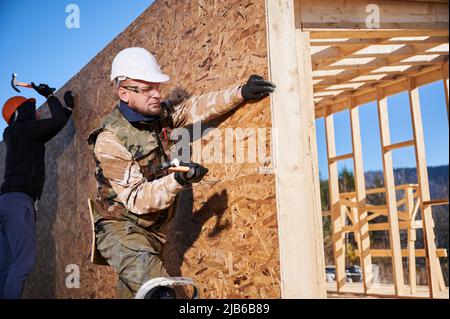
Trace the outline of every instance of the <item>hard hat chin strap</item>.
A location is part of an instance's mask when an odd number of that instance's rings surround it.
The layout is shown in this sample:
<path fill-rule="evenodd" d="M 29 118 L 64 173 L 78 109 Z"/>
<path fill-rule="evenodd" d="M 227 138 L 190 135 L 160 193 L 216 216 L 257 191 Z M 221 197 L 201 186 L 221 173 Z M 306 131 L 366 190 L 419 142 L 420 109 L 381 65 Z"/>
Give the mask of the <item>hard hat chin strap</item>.
<path fill-rule="evenodd" d="M 15 122 L 17 119 L 19 115 L 19 111 L 17 110 L 15 110 L 14 114 L 14 118 L 12 122 Z"/>
<path fill-rule="evenodd" d="M 126 80 L 128 78 L 124 76 L 120 76 L 115 79 L 116 88 L 117 90 L 120 86 L 121 82 Z"/>

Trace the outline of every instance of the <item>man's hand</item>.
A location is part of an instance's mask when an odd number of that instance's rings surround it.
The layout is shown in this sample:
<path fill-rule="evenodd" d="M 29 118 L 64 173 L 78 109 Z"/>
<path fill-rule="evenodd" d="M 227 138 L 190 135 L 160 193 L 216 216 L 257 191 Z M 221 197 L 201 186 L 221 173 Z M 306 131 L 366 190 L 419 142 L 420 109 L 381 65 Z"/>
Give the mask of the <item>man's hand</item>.
<path fill-rule="evenodd" d="M 271 82 L 266 80 L 262 77 L 258 75 L 252 75 L 246 84 L 242 88 L 241 94 L 245 101 L 258 100 L 267 96 L 275 90 L 276 86 L 275 84 Z"/>
<path fill-rule="evenodd" d="M 51 88 L 46 84 L 41 84 L 38 86 L 34 85 L 36 84 L 32 82 L 31 84 L 34 90 L 38 92 L 38 93 L 46 98 L 47 98 L 55 92 L 56 90 L 55 88 Z"/>
<path fill-rule="evenodd" d="M 67 108 L 71 109 L 72 111 L 75 105 L 74 101 L 74 97 L 72 93 L 72 91 L 66 91 L 63 98 L 65 102 Z"/>
<path fill-rule="evenodd" d="M 190 167 L 190 168 L 189 172 L 183 173 L 179 172 L 175 172 L 175 178 L 178 183 L 183 186 L 188 185 L 186 184 L 199 183 L 208 172 L 208 169 L 196 163 L 180 163 L 181 166 L 185 166 Z"/>

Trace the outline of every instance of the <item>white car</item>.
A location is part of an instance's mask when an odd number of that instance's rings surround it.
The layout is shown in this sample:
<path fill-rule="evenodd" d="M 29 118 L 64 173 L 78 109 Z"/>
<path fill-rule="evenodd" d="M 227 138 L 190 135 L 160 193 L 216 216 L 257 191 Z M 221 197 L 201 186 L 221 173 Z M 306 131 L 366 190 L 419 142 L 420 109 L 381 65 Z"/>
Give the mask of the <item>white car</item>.
<path fill-rule="evenodd" d="M 326 277 L 326 281 L 329 282 L 334 282 L 336 279 L 336 275 L 335 266 L 326 266 L 326 273 L 325 271 Z"/>

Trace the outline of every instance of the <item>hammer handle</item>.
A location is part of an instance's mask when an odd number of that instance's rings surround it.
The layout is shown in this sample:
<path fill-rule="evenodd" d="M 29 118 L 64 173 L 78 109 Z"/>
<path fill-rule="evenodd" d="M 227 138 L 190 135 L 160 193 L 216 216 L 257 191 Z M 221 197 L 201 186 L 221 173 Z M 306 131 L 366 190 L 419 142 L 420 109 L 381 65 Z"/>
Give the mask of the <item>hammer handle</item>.
<path fill-rule="evenodd" d="M 190 167 L 182 166 L 178 166 L 176 167 L 172 167 L 167 170 L 170 172 L 179 172 L 186 173 L 190 171 Z"/>
<path fill-rule="evenodd" d="M 16 82 L 15 85 L 17 86 L 29 88 L 32 88 L 32 85 L 28 83 L 18 82 Z"/>

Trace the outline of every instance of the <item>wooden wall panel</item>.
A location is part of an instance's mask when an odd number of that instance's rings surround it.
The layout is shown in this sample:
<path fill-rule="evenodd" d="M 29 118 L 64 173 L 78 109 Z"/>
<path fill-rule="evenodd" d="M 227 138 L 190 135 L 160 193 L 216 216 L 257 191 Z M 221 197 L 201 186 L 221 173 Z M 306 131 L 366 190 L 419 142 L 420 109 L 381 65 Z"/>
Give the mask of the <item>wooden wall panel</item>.
<path fill-rule="evenodd" d="M 77 101 L 73 119 L 57 137 L 47 145 L 46 184 L 37 219 L 38 239 L 38 258 L 36 267 L 26 287 L 26 296 L 36 298 L 115 298 L 116 275 L 108 268 L 89 264 L 90 230 L 87 198 L 95 194 L 94 163 L 86 141 L 88 134 L 116 104 L 113 85 L 109 80 L 111 63 L 115 55 L 124 48 L 134 46 L 144 47 L 156 55 L 164 72 L 171 76 L 171 82 L 163 87 L 163 95 L 176 86 L 184 87 L 191 95 L 202 94 L 244 82 L 252 74 L 268 75 L 264 0 L 204 0 L 192 1 L 158 0 L 103 50 L 58 92 L 59 97 L 67 88 L 76 92 Z M 171 275 L 191 276 L 198 282 L 203 298 L 280 298 L 280 275 L 274 176 L 259 173 L 260 167 L 271 165 L 267 160 L 264 164 L 209 164 L 210 172 L 204 183 L 181 194 L 178 214 L 168 231 L 169 241 L 164 252 L 164 260 Z M 223 134 L 225 128 L 271 128 L 269 99 L 260 102 L 247 105 L 211 124 L 220 128 Z M 66 284 L 66 266 L 73 264 L 80 266 L 81 286 L 77 289 L 67 289 Z M 269 151 L 270 135 L 263 146 Z"/>

